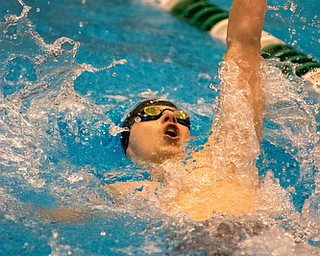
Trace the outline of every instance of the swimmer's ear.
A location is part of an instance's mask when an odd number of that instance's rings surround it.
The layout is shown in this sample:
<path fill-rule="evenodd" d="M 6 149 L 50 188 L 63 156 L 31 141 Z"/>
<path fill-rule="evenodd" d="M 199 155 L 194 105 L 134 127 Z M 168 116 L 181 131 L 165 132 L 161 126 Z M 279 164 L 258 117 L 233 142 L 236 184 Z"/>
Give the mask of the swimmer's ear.
<path fill-rule="evenodd" d="M 129 144 L 126 151 L 126 155 L 129 159 L 133 161 L 132 157 L 133 155 L 133 150 L 131 148 L 130 144 Z"/>

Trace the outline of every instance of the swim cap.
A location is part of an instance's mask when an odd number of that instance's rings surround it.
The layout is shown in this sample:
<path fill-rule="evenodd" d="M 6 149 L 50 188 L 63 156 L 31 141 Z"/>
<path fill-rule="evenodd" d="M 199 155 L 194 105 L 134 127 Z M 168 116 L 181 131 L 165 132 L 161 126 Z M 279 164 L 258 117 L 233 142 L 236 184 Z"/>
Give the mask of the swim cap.
<path fill-rule="evenodd" d="M 132 126 L 135 122 L 135 118 L 145 107 L 153 105 L 170 106 L 168 107 L 178 108 L 174 104 L 168 101 L 160 99 L 150 99 L 142 102 L 135 107 L 128 115 L 123 123 L 122 127 L 127 129 L 121 133 L 121 144 L 125 153 L 128 147 L 130 134 L 130 130 Z"/>

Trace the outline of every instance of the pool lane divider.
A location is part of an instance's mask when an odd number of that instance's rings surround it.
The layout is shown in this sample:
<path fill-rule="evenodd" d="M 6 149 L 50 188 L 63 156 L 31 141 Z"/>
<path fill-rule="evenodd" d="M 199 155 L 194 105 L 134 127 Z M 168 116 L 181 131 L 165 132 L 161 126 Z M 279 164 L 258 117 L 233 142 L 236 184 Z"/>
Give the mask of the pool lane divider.
<path fill-rule="evenodd" d="M 167 11 L 201 30 L 209 33 L 214 38 L 226 43 L 227 28 L 229 13 L 226 11 L 211 3 L 206 0 L 161 0 L 161 7 Z M 284 74 L 292 71 L 298 76 L 312 83 L 316 91 L 320 92 L 320 63 L 316 61 L 304 54 L 287 45 L 281 40 L 268 33 L 263 30 L 261 40 L 261 55 L 266 59 L 277 59 L 283 62 L 289 62 L 295 65 L 285 65 L 282 67 Z M 293 71 L 292 66 L 294 66 Z"/>

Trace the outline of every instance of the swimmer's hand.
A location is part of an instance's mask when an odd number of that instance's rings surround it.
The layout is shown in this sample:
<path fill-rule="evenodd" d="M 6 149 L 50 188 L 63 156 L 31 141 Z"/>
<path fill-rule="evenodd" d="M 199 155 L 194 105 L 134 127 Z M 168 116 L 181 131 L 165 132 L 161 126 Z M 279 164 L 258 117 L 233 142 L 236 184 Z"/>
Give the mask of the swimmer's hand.
<path fill-rule="evenodd" d="M 75 223 L 84 222 L 88 216 L 92 213 L 92 210 L 86 208 L 71 206 L 73 207 L 63 207 L 51 209 L 38 209 L 38 213 L 39 213 L 41 218 L 48 222 L 52 222 L 71 223 Z"/>
<path fill-rule="evenodd" d="M 160 187 L 160 183 L 158 182 L 146 181 L 139 181 L 137 182 L 115 182 L 117 183 L 107 185 L 103 187 L 114 200 L 119 203 L 122 199 L 126 198 L 131 195 L 136 195 L 146 199 L 151 197 L 154 196 L 155 191 Z"/>

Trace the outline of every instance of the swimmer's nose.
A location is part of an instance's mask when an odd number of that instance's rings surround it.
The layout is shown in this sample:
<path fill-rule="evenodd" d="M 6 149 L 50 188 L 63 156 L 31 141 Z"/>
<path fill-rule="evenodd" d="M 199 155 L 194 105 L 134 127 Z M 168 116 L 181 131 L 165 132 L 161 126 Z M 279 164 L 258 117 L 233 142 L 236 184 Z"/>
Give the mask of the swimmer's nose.
<path fill-rule="evenodd" d="M 163 123 L 168 122 L 177 123 L 177 120 L 175 115 L 172 111 L 168 110 L 165 110 L 162 115 L 161 118 L 161 122 Z"/>

